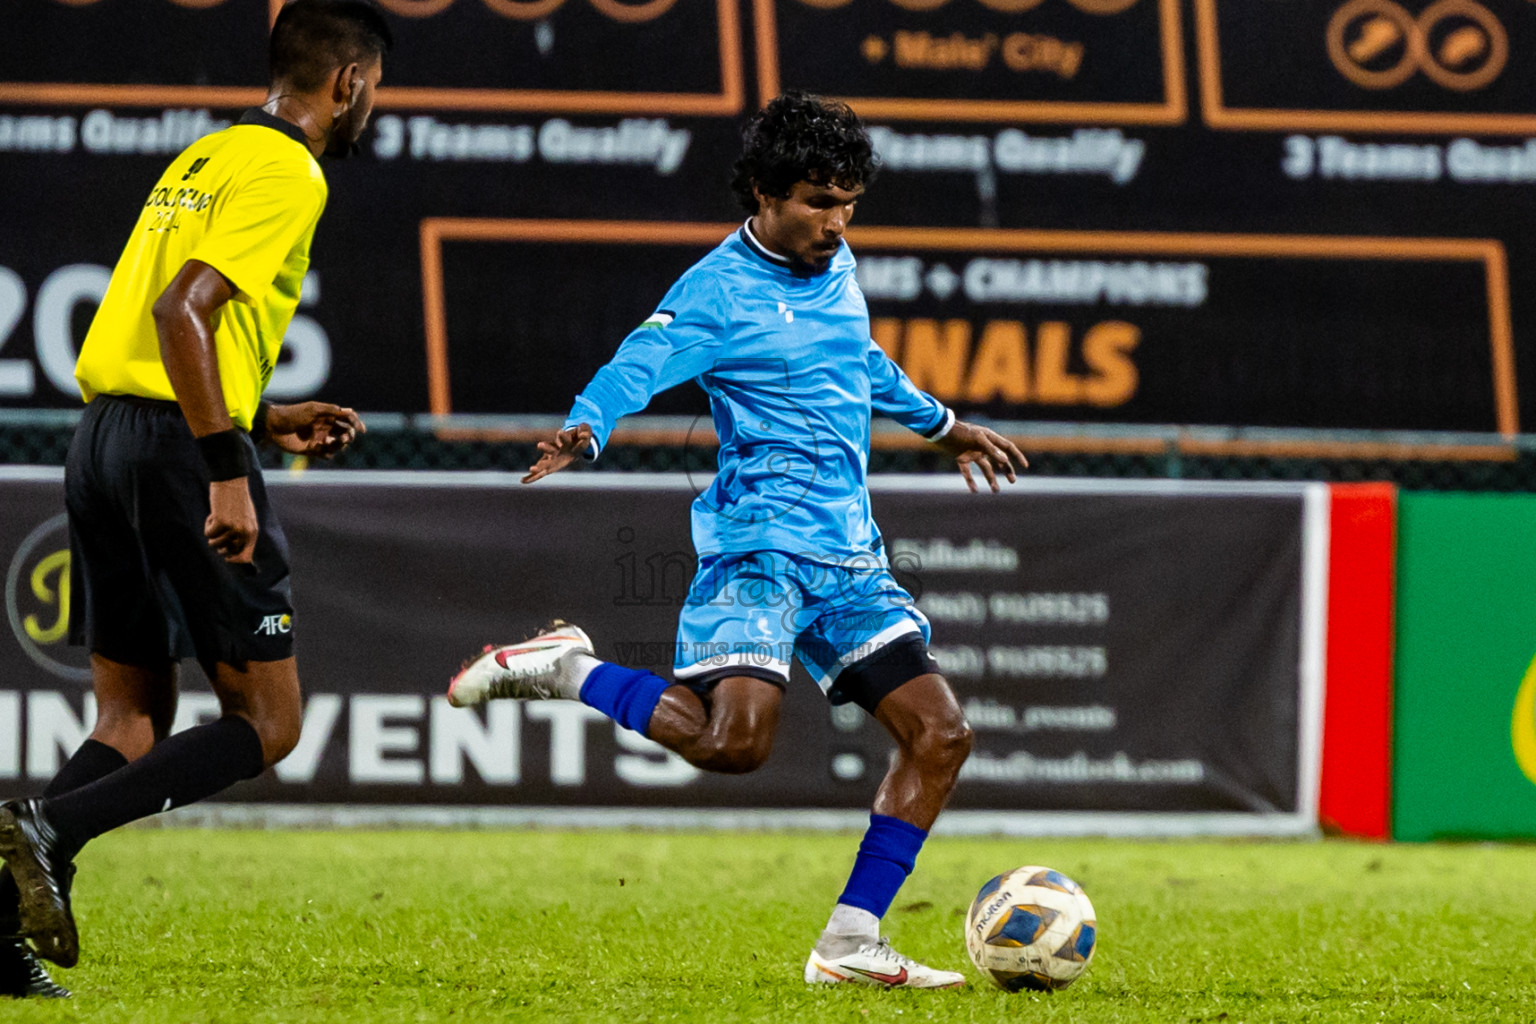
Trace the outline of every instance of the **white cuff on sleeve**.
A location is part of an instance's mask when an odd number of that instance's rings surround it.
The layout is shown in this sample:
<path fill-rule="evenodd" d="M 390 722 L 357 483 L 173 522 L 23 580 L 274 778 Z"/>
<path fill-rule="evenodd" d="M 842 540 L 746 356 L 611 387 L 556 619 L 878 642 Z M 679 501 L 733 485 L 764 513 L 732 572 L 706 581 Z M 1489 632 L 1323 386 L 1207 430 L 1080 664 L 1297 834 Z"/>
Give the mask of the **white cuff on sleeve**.
<path fill-rule="evenodd" d="M 945 407 L 944 415 L 939 422 L 933 429 L 922 435 L 930 442 L 936 442 L 948 434 L 956 422 L 956 417 L 952 409 Z"/>

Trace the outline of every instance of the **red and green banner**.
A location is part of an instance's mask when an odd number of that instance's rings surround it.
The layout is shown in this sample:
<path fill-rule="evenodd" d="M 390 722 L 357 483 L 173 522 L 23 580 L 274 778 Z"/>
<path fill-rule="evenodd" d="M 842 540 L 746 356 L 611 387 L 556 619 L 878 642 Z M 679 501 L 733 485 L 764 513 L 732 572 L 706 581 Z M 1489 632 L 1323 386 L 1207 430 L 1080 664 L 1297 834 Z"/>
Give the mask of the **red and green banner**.
<path fill-rule="evenodd" d="M 1536 838 L 1536 596 L 1536 496 L 1405 493 L 1401 496 L 1396 678 L 1393 836 L 1402 840 Z"/>

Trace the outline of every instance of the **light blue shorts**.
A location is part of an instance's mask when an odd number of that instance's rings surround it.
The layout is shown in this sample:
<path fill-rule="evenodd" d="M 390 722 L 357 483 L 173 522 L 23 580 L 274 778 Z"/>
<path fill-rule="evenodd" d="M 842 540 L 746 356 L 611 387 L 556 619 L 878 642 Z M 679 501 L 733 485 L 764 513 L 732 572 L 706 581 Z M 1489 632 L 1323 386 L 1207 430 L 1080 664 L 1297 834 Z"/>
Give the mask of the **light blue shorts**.
<path fill-rule="evenodd" d="M 875 555 L 834 565 L 770 551 L 702 557 L 679 619 L 673 676 L 684 684 L 722 677 L 727 669 L 787 684 L 791 658 L 796 656 L 825 693 L 837 703 L 847 699 L 834 688 L 840 672 L 901 638 L 916 635 L 927 645 L 930 624 L 881 560 Z"/>

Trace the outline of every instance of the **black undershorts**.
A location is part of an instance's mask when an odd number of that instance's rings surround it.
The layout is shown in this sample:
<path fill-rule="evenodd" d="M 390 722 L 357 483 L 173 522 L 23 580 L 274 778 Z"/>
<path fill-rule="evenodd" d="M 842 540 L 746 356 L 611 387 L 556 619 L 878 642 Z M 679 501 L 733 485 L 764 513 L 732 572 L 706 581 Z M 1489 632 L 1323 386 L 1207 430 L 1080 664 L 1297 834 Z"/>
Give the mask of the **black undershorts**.
<path fill-rule="evenodd" d="M 839 673 L 827 694 L 828 701 L 835 705 L 855 703 L 871 714 L 884 698 L 905 683 L 919 676 L 941 671 L 921 635 L 915 631 L 897 638 L 863 659 L 848 666 Z M 703 698 L 724 678 L 742 676 L 759 678 L 784 690 L 784 679 L 771 669 L 751 666 L 727 666 L 681 682 Z"/>

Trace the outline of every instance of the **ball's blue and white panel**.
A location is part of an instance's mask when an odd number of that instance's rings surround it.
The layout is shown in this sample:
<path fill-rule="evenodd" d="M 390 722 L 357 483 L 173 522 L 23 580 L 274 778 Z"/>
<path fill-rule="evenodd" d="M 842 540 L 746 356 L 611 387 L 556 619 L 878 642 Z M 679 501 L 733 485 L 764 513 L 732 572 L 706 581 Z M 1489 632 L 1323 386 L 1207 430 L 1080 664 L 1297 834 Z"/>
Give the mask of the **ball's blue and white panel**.
<path fill-rule="evenodd" d="M 1096 941 L 1096 924 L 1089 922 L 1081 922 L 1062 946 L 1052 954 L 1058 959 L 1066 961 L 1085 964 L 1092 956 Z"/>
<path fill-rule="evenodd" d="M 1010 947 L 1028 946 L 1037 943 L 1060 915 L 1059 911 L 1036 905 L 1014 905 L 1001 915 L 985 940 L 990 945 Z"/>
<path fill-rule="evenodd" d="M 981 887 L 968 912 L 967 919 L 973 919 L 980 910 L 982 906 L 992 895 L 998 891 L 1007 875 L 997 875 Z"/>
<path fill-rule="evenodd" d="M 1082 890 L 1076 882 L 1064 875 L 1054 870 L 1046 868 L 1022 869 L 1034 871 L 1023 884 L 1051 889 L 1061 892 L 1074 894 Z"/>

